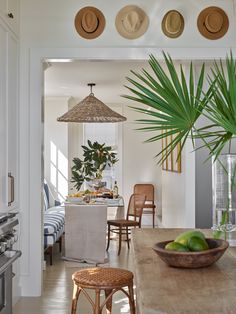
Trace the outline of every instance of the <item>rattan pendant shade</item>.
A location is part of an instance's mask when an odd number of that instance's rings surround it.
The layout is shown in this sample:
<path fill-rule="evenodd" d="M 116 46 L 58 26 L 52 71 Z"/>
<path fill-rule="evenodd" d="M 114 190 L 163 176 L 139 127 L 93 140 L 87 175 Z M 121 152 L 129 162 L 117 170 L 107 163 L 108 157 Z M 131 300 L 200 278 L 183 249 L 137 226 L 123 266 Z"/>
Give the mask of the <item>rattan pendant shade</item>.
<path fill-rule="evenodd" d="M 91 83 L 87 85 L 91 86 L 91 92 L 89 96 L 88 96 L 75 106 L 66 113 L 57 119 L 57 121 L 64 122 L 90 123 L 108 123 L 121 122 L 126 120 L 125 117 L 112 110 L 100 100 L 96 98 L 92 92 L 92 88 L 95 84 Z"/>

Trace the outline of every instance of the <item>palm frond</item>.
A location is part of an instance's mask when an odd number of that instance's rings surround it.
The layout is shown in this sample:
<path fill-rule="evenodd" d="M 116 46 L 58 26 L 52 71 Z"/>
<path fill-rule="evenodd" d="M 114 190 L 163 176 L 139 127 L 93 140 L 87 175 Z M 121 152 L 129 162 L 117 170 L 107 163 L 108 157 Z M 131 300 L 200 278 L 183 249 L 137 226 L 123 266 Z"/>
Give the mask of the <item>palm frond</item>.
<path fill-rule="evenodd" d="M 167 74 L 164 68 L 152 54 L 148 62 L 153 72 L 151 73 L 143 69 L 141 73 L 131 72 L 135 78 L 128 77 L 129 86 L 125 86 L 132 95 L 122 95 L 126 98 L 133 102 L 147 106 L 149 110 L 140 106 L 138 107 L 133 104 L 130 107 L 134 110 L 147 115 L 147 119 L 141 119 L 136 121 L 140 124 L 145 124 L 139 130 L 154 132 L 153 136 L 146 141 L 148 142 L 162 140 L 171 135 L 172 135 L 172 141 L 156 155 L 162 164 L 180 142 L 180 150 L 182 150 L 187 138 L 192 135 L 192 129 L 196 121 L 201 114 L 205 106 L 211 97 L 211 91 L 203 95 L 202 89 L 204 78 L 204 65 L 202 66 L 198 81 L 195 83 L 193 68 L 191 64 L 189 72 L 186 76 L 183 69 L 181 66 L 178 74 L 172 59 L 169 55 L 163 53 L 165 64 L 167 68 Z M 189 77 L 188 82 L 185 76 Z M 164 133 L 159 131 L 164 129 Z M 195 90 L 196 83 L 196 92 Z"/>
<path fill-rule="evenodd" d="M 215 156 L 216 159 L 222 151 L 226 144 L 229 144 L 236 135 L 236 64 L 231 51 L 230 56 L 226 56 L 226 62 L 225 67 L 220 59 L 219 63 L 215 62 L 211 74 L 207 80 L 214 86 L 213 95 L 207 104 L 206 103 L 204 114 L 217 128 L 215 132 L 215 139 L 209 141 L 210 138 L 214 137 L 214 135 L 211 129 L 211 124 L 207 125 L 204 130 L 210 130 L 207 132 L 200 129 L 199 128 L 198 133 L 206 139 L 208 138 L 208 143 L 210 150 L 210 156 Z"/>

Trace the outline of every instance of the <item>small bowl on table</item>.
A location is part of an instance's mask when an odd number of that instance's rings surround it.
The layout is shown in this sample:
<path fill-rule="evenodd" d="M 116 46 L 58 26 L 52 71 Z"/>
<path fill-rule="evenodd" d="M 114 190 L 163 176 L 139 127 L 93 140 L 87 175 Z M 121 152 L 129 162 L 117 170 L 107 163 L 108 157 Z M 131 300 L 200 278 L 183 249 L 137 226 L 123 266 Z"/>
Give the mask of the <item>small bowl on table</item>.
<path fill-rule="evenodd" d="M 168 265 L 172 267 L 183 268 L 197 268 L 206 267 L 211 265 L 217 261 L 225 252 L 229 245 L 227 241 L 220 239 L 207 238 L 206 240 L 210 248 L 207 250 L 196 252 L 182 252 L 170 250 L 165 249 L 165 247 L 168 243 L 174 241 L 172 240 L 161 242 L 159 242 L 154 245 L 153 249 L 160 258 Z"/>

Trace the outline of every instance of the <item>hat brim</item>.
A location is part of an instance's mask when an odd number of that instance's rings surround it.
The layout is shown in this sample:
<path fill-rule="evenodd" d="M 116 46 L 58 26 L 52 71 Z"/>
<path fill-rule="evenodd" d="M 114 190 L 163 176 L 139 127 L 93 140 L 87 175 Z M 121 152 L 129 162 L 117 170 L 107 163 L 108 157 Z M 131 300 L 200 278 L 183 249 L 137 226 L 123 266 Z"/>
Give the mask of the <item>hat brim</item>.
<path fill-rule="evenodd" d="M 83 8 L 76 14 L 74 23 L 76 30 L 80 36 L 86 39 L 92 39 L 96 38 L 101 35 L 105 27 L 105 18 L 102 12 L 98 9 L 97 8 L 88 6 Z M 82 26 L 82 19 L 83 15 L 89 10 L 89 11 L 93 11 L 95 15 L 96 15 L 99 22 L 99 24 L 97 28 L 94 32 L 89 33 L 84 30 Z"/>
<path fill-rule="evenodd" d="M 209 39 L 213 40 L 218 39 L 222 37 L 227 33 L 229 26 L 229 20 L 227 15 L 225 12 L 225 11 L 218 7 L 216 7 L 212 6 L 214 7 L 209 7 L 200 12 L 200 13 L 197 20 L 197 24 L 199 32 L 206 38 Z M 216 11 L 221 14 L 221 15 L 223 18 L 223 25 L 220 31 L 215 33 L 210 32 L 206 27 L 205 24 L 206 17 L 209 16 L 207 15 L 213 11 Z"/>
<path fill-rule="evenodd" d="M 181 13 L 175 10 L 171 10 L 167 12 L 164 16 L 162 20 L 162 30 L 165 35 L 170 38 L 176 38 L 180 36 L 183 32 L 185 23 L 184 24 L 184 19 Z M 180 30 L 179 28 L 178 32 L 174 33 L 174 34 L 169 32 L 166 28 L 166 20 L 168 16 L 171 12 L 176 12 L 180 15 L 181 23 Z"/>
<path fill-rule="evenodd" d="M 118 12 L 118 13 L 116 17 L 115 24 L 117 30 L 119 34 L 123 37 L 127 39 L 136 39 L 140 37 L 147 31 L 149 24 L 149 19 L 147 15 L 140 7 L 133 5 L 129 5 L 124 7 Z M 142 18 L 142 23 L 140 27 L 136 32 L 132 32 L 132 33 L 125 30 L 125 29 L 123 26 L 122 21 L 123 17 L 129 13 L 131 11 L 133 11 L 136 10 Z"/>

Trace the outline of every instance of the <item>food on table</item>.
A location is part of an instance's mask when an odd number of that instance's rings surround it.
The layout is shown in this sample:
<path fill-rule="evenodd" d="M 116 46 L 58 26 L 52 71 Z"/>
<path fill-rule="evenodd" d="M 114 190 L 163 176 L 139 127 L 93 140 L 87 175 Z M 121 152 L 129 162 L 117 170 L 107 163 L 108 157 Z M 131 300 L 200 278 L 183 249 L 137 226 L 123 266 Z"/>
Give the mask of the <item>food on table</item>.
<path fill-rule="evenodd" d="M 85 195 L 93 193 L 91 191 L 87 189 L 88 190 L 77 192 L 78 193 L 69 194 L 68 197 L 83 197 Z"/>
<path fill-rule="evenodd" d="M 184 245 L 183 245 L 180 243 L 176 242 L 172 241 L 174 242 L 169 242 L 165 247 L 166 250 L 169 250 L 181 252 L 186 252 L 190 251 L 188 247 Z"/>

